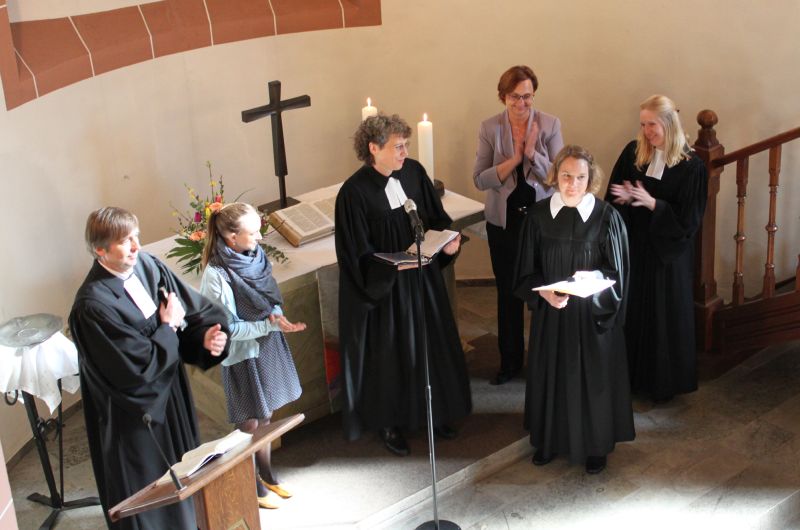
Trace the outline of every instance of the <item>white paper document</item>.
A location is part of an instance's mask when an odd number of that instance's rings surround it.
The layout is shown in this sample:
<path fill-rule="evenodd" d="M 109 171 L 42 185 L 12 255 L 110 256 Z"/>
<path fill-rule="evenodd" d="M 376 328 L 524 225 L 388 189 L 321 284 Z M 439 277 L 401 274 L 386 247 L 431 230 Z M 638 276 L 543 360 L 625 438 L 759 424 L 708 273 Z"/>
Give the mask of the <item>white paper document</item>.
<path fill-rule="evenodd" d="M 571 279 L 533 288 L 534 291 L 542 291 L 549 290 L 585 298 L 610 287 L 615 284 L 615 280 L 598 278 L 583 278 L 575 279 Z"/>

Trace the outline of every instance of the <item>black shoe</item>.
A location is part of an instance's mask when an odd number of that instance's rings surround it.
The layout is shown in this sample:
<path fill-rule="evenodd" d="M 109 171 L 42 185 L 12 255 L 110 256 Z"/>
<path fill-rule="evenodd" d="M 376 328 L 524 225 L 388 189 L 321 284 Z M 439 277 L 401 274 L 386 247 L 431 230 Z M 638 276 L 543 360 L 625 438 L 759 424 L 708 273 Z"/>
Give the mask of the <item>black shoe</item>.
<path fill-rule="evenodd" d="M 585 469 L 588 474 L 597 474 L 601 472 L 606 468 L 607 460 L 607 456 L 589 456 L 586 460 Z"/>
<path fill-rule="evenodd" d="M 450 440 L 456 438 L 458 433 L 455 429 L 450 426 L 445 424 L 438 426 L 434 427 L 433 431 L 435 436 L 443 439 Z"/>
<path fill-rule="evenodd" d="M 489 381 L 489 385 L 502 385 L 510 381 L 514 378 L 522 371 L 518 369 L 510 372 L 504 371 L 498 372 L 496 376 Z"/>
<path fill-rule="evenodd" d="M 555 458 L 556 454 L 552 454 L 545 456 L 543 449 L 537 449 L 534 454 L 532 459 L 532 463 L 537 466 L 543 466 L 551 462 Z"/>
<path fill-rule="evenodd" d="M 398 456 L 407 456 L 410 454 L 410 450 L 404 437 L 398 428 L 392 427 L 384 427 L 379 432 L 380 436 L 383 441 L 386 448 L 392 453 Z"/>

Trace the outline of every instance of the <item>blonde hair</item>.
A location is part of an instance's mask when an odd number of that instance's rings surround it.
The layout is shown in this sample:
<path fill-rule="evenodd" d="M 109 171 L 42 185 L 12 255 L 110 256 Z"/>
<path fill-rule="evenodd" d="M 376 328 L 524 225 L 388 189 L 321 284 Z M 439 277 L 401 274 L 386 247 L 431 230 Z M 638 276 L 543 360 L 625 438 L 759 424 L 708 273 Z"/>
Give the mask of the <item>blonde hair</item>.
<path fill-rule="evenodd" d="M 206 241 L 201 260 L 201 268 L 205 268 L 216 251 L 216 247 L 218 243 L 218 238 L 222 238 L 239 232 L 241 228 L 241 219 L 248 214 L 254 214 L 258 215 L 258 211 L 250 204 L 239 202 L 228 204 L 216 211 L 212 212 L 208 220 Z"/>
<path fill-rule="evenodd" d="M 587 193 L 591 193 L 596 195 L 600 188 L 601 182 L 603 178 L 603 173 L 600 167 L 596 164 L 593 156 L 583 147 L 576 145 L 566 145 L 559 151 L 554 160 L 547 175 L 546 184 L 552 187 L 558 188 L 558 171 L 563 162 L 568 158 L 572 158 L 586 161 L 589 169 L 587 187 Z"/>
<path fill-rule="evenodd" d="M 683 130 L 675 103 L 668 97 L 661 95 L 652 95 L 640 104 L 640 109 L 655 112 L 658 121 L 664 129 L 664 152 L 666 165 L 671 168 L 682 160 L 690 158 L 689 154 L 692 149 Z M 653 160 L 655 149 L 645 137 L 641 127 L 637 135 L 636 158 L 635 165 L 640 171 Z"/>

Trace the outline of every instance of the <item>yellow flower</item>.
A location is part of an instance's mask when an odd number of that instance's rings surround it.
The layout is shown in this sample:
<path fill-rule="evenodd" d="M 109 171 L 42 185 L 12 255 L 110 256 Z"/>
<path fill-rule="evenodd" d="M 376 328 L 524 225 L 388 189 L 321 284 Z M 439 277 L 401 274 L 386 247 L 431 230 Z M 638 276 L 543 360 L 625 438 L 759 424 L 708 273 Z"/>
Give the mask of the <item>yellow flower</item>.
<path fill-rule="evenodd" d="M 211 212 L 211 208 L 207 206 L 205 209 L 205 217 L 207 220 L 209 216 L 210 217 Z"/>
<path fill-rule="evenodd" d="M 211 187 L 213 188 L 217 186 L 218 185 L 217 181 L 211 180 L 210 183 Z"/>

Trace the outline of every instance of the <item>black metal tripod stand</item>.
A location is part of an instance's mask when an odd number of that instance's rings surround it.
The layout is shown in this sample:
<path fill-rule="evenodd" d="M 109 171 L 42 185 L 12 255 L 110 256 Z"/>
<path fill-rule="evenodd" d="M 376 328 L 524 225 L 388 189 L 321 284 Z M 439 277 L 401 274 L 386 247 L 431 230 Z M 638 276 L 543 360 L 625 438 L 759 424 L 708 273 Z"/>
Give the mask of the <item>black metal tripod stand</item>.
<path fill-rule="evenodd" d="M 49 530 L 54 527 L 61 512 L 77 508 L 99 505 L 100 501 L 98 497 L 91 497 L 70 501 L 64 501 L 63 442 L 63 418 L 62 403 L 59 401 L 57 419 L 44 420 L 39 416 L 33 395 L 22 390 L 24 404 L 38 452 L 45 479 L 50 493 L 49 497 L 40 493 L 33 493 L 27 497 L 31 501 L 43 504 L 52 508 L 51 513 L 40 526 L 38 530 Z M 55 478 L 46 445 L 46 434 L 48 430 L 54 430 L 58 439 L 58 448 L 60 491 L 56 487 Z M 16 395 L 11 401 L 6 395 L 6 403 L 12 405 L 16 403 L 17 399 Z M 61 382 L 59 379 L 58 383 L 59 395 L 61 392 Z"/>

